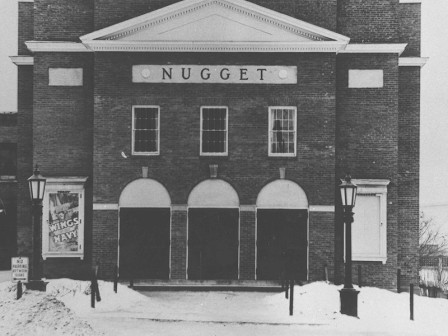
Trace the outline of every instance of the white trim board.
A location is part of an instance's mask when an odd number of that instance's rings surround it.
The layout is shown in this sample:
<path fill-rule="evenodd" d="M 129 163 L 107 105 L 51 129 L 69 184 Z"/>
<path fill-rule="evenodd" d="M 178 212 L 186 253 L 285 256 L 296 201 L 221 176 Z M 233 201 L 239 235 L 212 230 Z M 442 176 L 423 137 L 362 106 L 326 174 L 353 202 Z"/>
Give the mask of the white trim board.
<path fill-rule="evenodd" d="M 108 204 L 104 203 L 93 203 L 93 209 L 94 211 L 99 210 L 119 210 L 118 204 L 112 203 Z"/>
<path fill-rule="evenodd" d="M 429 59 L 429 57 L 400 57 L 399 60 L 399 66 L 410 66 L 421 67 L 421 68 L 426 64 Z"/>
<path fill-rule="evenodd" d="M 20 55 L 18 56 L 9 56 L 12 62 L 16 65 L 34 65 L 34 56 Z"/>
<path fill-rule="evenodd" d="M 338 53 L 396 53 L 400 55 L 405 49 L 407 45 L 406 43 L 401 43 L 379 44 L 374 43 L 372 44 L 348 44 L 346 48 Z"/>

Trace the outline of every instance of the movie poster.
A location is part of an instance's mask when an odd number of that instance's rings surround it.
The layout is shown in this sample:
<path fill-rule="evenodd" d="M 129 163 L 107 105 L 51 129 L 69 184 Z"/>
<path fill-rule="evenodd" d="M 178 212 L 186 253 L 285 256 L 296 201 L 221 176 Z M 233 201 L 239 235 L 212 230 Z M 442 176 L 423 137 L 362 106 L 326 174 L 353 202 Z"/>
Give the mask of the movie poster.
<path fill-rule="evenodd" d="M 49 193 L 49 218 L 48 223 L 49 245 L 48 251 L 62 253 L 78 252 L 79 245 L 78 243 L 80 219 L 79 218 L 79 194 L 66 191 L 57 191 L 59 192 Z"/>

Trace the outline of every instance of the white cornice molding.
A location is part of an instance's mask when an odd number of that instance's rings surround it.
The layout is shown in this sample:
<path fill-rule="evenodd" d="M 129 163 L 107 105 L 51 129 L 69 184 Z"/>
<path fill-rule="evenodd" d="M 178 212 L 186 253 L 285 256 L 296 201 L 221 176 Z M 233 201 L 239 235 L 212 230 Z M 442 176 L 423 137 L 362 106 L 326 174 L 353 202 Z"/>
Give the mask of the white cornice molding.
<path fill-rule="evenodd" d="M 114 41 L 92 40 L 84 44 L 91 50 L 97 52 L 110 52 L 114 51 L 125 52 L 317 52 L 336 53 L 345 47 L 346 43 L 334 41 L 314 42 L 276 42 L 272 43 L 254 42 L 162 42 Z"/>
<path fill-rule="evenodd" d="M 375 193 L 387 193 L 387 187 L 390 183 L 390 180 L 386 179 L 352 179 L 353 183 L 358 186 L 358 194 Z"/>
<path fill-rule="evenodd" d="M 16 65 L 34 65 L 34 57 L 32 56 L 10 56 L 11 61 Z"/>
<path fill-rule="evenodd" d="M 28 41 L 24 43 L 31 52 L 89 52 L 91 51 L 85 47 L 82 43 L 73 42 L 51 41 Z"/>
<path fill-rule="evenodd" d="M 421 4 L 422 2 L 422 0 L 399 0 L 399 3 L 417 3 Z"/>
<path fill-rule="evenodd" d="M 88 177 L 84 176 L 63 176 L 61 177 L 46 177 L 47 184 L 84 184 L 88 179 Z"/>
<path fill-rule="evenodd" d="M 23 2 L 31 2 L 31 3 L 35 1 L 33 0 L 17 0 L 18 3 Z"/>
<path fill-rule="evenodd" d="M 405 49 L 407 45 L 406 43 L 393 43 L 389 44 L 348 44 L 345 49 L 340 51 L 340 53 L 396 53 L 400 55 Z"/>
<path fill-rule="evenodd" d="M 423 67 L 427 62 L 429 59 L 429 57 L 400 57 L 399 60 L 399 66 L 419 67 Z"/>

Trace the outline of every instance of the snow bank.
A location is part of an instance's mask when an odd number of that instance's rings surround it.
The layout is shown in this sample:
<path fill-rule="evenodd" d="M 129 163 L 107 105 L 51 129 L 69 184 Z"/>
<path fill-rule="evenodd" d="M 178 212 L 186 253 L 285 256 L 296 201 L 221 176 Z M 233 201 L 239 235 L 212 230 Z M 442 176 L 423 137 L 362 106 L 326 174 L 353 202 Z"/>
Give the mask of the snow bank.
<path fill-rule="evenodd" d="M 90 289 L 90 282 L 86 281 L 80 281 L 68 279 L 57 279 L 55 280 L 50 280 L 47 289 L 47 293 L 54 296 L 72 310 L 78 313 L 85 313 L 94 308 L 91 308 Z M 95 303 L 94 311 L 121 311 L 128 310 L 140 303 L 147 301 L 147 297 L 123 285 L 118 284 L 118 289 L 116 294 L 113 290 L 113 283 L 99 280 L 98 283 L 100 295 L 102 300 Z"/>
<path fill-rule="evenodd" d="M 16 285 L 9 282 L 0 283 L 0 335 L 34 336 L 65 335 L 80 335 L 87 336 L 102 335 L 102 333 L 94 330 L 84 321 L 53 296 L 46 293 L 33 291 L 25 291 L 21 299 L 16 301 Z"/>

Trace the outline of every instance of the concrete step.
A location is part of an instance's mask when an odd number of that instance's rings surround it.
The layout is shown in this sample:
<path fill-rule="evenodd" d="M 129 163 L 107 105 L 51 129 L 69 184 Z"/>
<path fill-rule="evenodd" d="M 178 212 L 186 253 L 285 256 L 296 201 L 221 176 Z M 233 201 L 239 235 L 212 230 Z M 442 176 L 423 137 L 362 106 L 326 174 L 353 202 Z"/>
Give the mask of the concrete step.
<path fill-rule="evenodd" d="M 163 280 L 141 279 L 133 280 L 133 288 L 137 290 L 148 291 L 248 291 L 271 292 L 278 292 L 282 291 L 281 283 L 278 281 L 267 281 L 245 280 Z M 130 281 L 120 280 L 120 283 L 130 286 Z"/>

